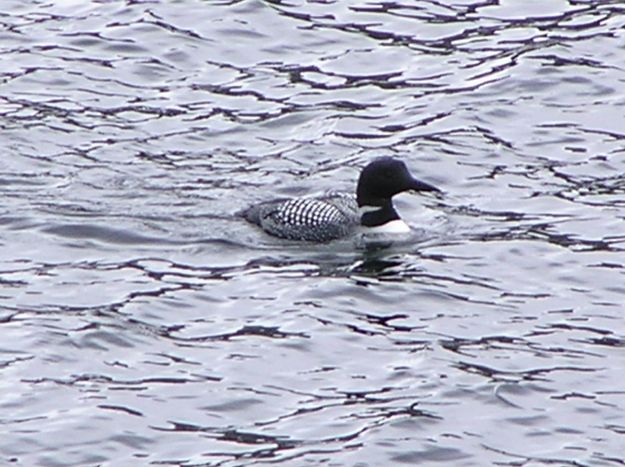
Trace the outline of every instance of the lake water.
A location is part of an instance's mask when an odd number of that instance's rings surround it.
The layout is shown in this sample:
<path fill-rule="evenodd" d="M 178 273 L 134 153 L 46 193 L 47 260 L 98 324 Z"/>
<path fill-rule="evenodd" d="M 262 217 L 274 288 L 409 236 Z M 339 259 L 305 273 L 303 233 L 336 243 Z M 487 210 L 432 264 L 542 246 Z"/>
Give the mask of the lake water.
<path fill-rule="evenodd" d="M 4 0 L 0 6 L 0 409 L 2 465 L 75 466 L 165 465 L 176 466 L 388 466 L 393 465 L 624 466 L 625 460 L 625 7 L 621 1 L 582 0 L 332 1 L 49 1 Z M 273 239 L 242 220 L 236 213 L 257 201 L 334 189 L 353 190 L 360 168 L 378 155 L 402 158 L 417 177 L 446 191 L 441 200 L 407 194 L 397 197 L 397 208 L 418 234 L 412 243 L 369 252 L 348 242 L 301 244 Z"/>

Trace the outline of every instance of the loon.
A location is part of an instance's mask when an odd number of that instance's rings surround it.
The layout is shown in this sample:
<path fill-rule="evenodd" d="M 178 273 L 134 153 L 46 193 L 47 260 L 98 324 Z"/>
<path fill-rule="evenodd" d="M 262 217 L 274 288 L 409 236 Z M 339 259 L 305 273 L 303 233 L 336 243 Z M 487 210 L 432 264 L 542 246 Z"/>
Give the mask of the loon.
<path fill-rule="evenodd" d="M 409 190 L 440 193 L 440 189 L 412 177 L 404 162 L 390 157 L 381 157 L 370 162 L 362 171 L 359 178 L 355 195 L 343 192 L 330 192 L 318 197 L 302 197 L 264 202 L 248 208 L 242 214 L 248 221 L 259 226 L 268 234 L 285 239 L 318 242 L 325 242 L 345 237 L 361 229 L 363 233 L 406 233 L 410 231 L 408 226 L 399 216 L 392 203 L 392 197 L 397 194 Z"/>

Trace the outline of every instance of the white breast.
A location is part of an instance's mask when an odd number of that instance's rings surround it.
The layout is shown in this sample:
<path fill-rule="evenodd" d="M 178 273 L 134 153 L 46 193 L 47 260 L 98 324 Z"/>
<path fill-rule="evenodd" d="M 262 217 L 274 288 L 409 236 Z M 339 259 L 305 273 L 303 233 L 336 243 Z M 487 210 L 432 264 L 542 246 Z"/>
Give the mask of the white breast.
<path fill-rule="evenodd" d="M 401 219 L 390 221 L 382 225 L 373 227 L 362 227 L 363 232 L 367 235 L 371 234 L 375 235 L 382 234 L 380 235 L 393 234 L 400 234 L 409 233 L 411 230 L 409 226 Z"/>

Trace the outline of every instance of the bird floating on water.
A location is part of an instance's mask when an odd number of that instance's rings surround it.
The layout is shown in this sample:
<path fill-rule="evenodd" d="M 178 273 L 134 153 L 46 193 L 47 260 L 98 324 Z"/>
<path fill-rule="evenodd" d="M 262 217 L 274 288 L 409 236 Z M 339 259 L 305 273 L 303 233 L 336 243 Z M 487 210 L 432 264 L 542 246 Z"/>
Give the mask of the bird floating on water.
<path fill-rule="evenodd" d="M 343 192 L 332 192 L 316 197 L 303 197 L 264 202 L 251 207 L 243 212 L 243 216 L 250 222 L 259 226 L 268 234 L 285 239 L 318 242 L 325 242 L 349 236 L 360 229 L 365 236 L 369 234 L 394 234 L 410 232 L 410 228 L 399 216 L 392 203 L 393 196 L 406 191 L 441 193 L 439 189 L 427 183 L 415 179 L 402 161 L 389 157 L 381 157 L 370 162 L 361 172 L 355 194 Z"/>

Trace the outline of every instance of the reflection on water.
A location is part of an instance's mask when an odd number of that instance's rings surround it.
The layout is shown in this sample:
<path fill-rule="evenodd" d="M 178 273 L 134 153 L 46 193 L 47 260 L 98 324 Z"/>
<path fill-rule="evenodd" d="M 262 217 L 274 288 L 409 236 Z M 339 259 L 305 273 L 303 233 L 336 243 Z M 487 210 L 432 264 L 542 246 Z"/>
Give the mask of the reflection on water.
<path fill-rule="evenodd" d="M 600 0 L 537 2 L 283 2 L 279 1 L 165 2 L 29 2 L 8 0 L 0 5 L 0 121 L 1 179 L 0 242 L 1 407 L 5 435 L 0 443 L 0 463 L 22 465 L 255 465 L 260 463 L 362 465 L 621 465 L 625 421 L 621 375 L 624 371 L 622 315 L 625 123 L 622 55 L 625 20 L 621 3 Z M 289 243 L 269 238 L 236 215 L 255 201 L 332 189 L 353 190 L 359 169 L 380 154 L 402 158 L 416 175 L 446 190 L 443 200 L 399 197 L 398 209 L 416 231 L 412 243 L 370 249 L 346 241 L 323 245 Z"/>

